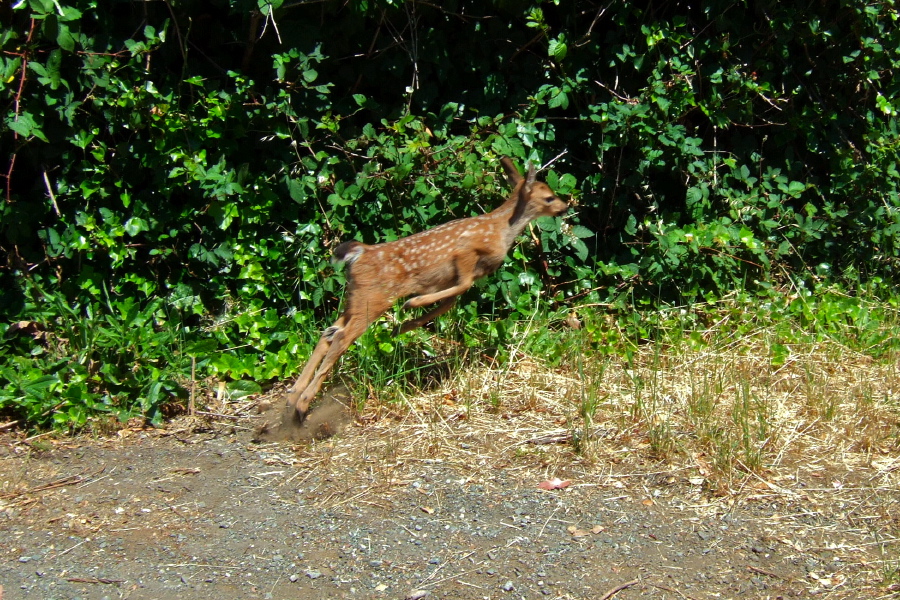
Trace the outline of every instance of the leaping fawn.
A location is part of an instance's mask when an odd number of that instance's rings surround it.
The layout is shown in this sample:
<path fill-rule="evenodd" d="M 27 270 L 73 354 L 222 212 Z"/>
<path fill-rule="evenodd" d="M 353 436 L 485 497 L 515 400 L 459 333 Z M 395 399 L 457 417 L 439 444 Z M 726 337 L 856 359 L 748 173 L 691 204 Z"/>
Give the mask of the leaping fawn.
<path fill-rule="evenodd" d="M 512 189 L 511 195 L 500 207 L 483 215 L 451 221 L 431 229 L 388 243 L 369 245 L 354 241 L 344 242 L 335 248 L 334 257 L 337 262 L 346 262 L 348 266 L 345 310 L 333 325 L 326 328 L 301 374 L 287 394 L 287 404 L 294 406 L 300 419 L 304 418 L 310 405 L 336 361 L 361 334 L 400 298 L 411 296 L 402 307 L 406 309 L 438 303 L 436 308 L 423 315 L 405 322 L 395 330 L 395 334 L 403 333 L 423 325 L 450 309 L 458 296 L 470 288 L 475 280 L 497 270 L 517 237 L 531 220 L 545 216 L 559 216 L 567 210 L 567 205 L 544 183 L 535 181 L 535 167 L 530 163 L 524 180 L 509 158 L 502 158 L 501 162 Z"/>

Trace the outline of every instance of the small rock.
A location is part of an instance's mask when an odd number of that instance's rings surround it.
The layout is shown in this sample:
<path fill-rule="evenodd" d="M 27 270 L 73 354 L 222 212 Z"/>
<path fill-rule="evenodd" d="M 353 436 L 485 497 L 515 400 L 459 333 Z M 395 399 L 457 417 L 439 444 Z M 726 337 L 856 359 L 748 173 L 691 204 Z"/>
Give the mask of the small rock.
<path fill-rule="evenodd" d="M 429 561 L 428 560 L 429 564 L 436 565 L 440 564 L 440 559 L 436 557 L 432 557 Z"/>
<path fill-rule="evenodd" d="M 320 578 L 322 575 L 322 573 L 314 570 L 311 570 L 306 572 L 306 576 L 311 579 L 314 580 Z"/>
<path fill-rule="evenodd" d="M 293 574 L 289 576 L 289 580 L 293 583 L 297 582 L 299 578 L 299 576 L 295 574 Z"/>
<path fill-rule="evenodd" d="M 501 587 L 502 591 L 510 592 L 514 590 L 515 589 L 513 584 L 511 580 L 507 580 Z"/>

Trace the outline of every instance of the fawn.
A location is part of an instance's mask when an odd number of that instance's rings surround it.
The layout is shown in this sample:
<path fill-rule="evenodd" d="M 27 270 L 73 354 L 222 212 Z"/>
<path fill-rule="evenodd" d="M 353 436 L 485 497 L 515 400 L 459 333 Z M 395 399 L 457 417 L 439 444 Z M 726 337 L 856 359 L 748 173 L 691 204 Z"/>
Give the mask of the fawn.
<path fill-rule="evenodd" d="M 530 162 L 524 180 L 510 159 L 504 157 L 500 160 L 513 191 L 508 199 L 497 209 L 479 216 L 451 221 L 431 229 L 391 242 L 373 245 L 352 241 L 342 243 L 334 249 L 334 261 L 347 263 L 346 309 L 332 326 L 326 328 L 301 374 L 287 394 L 287 404 L 294 406 L 301 421 L 335 362 L 362 333 L 400 298 L 411 296 L 402 307 L 406 309 L 438 303 L 436 308 L 423 315 L 405 322 L 394 330 L 395 335 L 420 327 L 450 309 L 458 296 L 470 288 L 475 280 L 497 270 L 517 237 L 531 220 L 544 216 L 559 216 L 567 210 L 567 205 L 544 183 L 535 181 L 535 168 Z"/>

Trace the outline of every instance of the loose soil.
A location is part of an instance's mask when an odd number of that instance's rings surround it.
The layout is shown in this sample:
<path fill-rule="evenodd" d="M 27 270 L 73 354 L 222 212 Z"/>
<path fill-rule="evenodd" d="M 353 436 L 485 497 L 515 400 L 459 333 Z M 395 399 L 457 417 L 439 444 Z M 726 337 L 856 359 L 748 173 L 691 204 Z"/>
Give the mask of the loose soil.
<path fill-rule="evenodd" d="M 847 468 L 781 468 L 779 476 L 746 475 L 735 489 L 716 489 L 705 475 L 702 457 L 676 464 L 653 460 L 641 446 L 603 445 L 618 433 L 600 428 L 591 456 L 575 452 L 566 427 L 523 428 L 520 413 L 467 413 L 455 409 L 361 416 L 352 419 L 337 397 L 314 409 L 305 429 L 279 427 L 281 405 L 251 419 L 206 414 L 206 421 L 175 420 L 162 429 L 125 429 L 107 437 L 24 439 L 8 432 L 0 443 L 0 598 L 161 599 L 288 598 L 573 598 L 863 598 L 895 596 L 889 569 L 896 568 L 898 490 L 880 476 L 898 466 L 877 461 L 843 461 Z M 568 486 L 547 490 L 538 486 L 556 477 Z"/>

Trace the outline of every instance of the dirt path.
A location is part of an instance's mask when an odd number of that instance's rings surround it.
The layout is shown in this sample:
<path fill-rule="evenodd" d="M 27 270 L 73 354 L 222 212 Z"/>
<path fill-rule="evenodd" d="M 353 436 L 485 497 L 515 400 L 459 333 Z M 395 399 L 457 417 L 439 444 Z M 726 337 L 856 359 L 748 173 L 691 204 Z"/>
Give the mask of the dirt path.
<path fill-rule="evenodd" d="M 776 483 L 750 478 L 738 494 L 720 497 L 707 491 L 693 469 L 619 457 L 589 462 L 573 454 L 567 444 L 520 444 L 460 421 L 391 423 L 388 418 L 382 425 L 352 426 L 333 439 L 296 447 L 283 442 L 254 443 L 248 431 L 218 424 L 210 432 L 126 431 L 111 439 L 64 439 L 27 445 L 10 436 L 0 442 L 0 580 L 2 600 L 25 598 L 138 599 L 313 598 L 688 598 L 891 597 L 892 591 L 878 575 L 883 546 L 873 520 L 889 518 L 878 508 L 897 503 L 896 489 L 888 502 L 870 479 L 866 493 L 855 493 L 868 479 L 843 477 L 841 490 L 828 478 L 797 477 Z M 568 488 L 546 491 L 537 484 L 554 475 L 572 481 Z"/>

